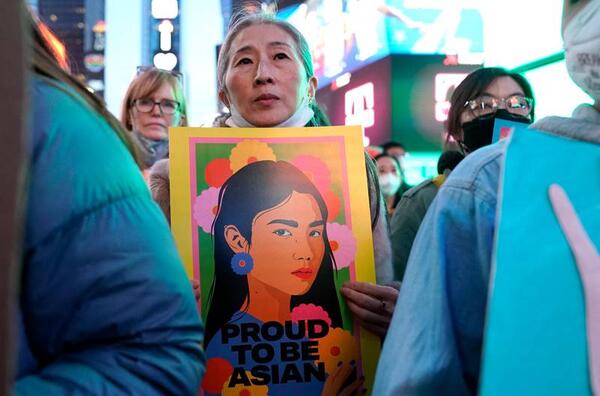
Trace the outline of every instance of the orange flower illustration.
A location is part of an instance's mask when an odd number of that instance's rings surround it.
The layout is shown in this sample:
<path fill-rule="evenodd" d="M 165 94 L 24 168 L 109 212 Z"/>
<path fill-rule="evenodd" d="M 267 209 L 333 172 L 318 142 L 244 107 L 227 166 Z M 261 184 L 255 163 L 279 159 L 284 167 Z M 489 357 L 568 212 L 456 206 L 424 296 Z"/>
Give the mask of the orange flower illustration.
<path fill-rule="evenodd" d="M 236 145 L 232 150 L 229 158 L 231 170 L 234 173 L 243 167 L 253 162 L 264 160 L 276 160 L 276 157 L 272 149 L 266 143 L 255 140 L 244 140 Z"/>
<path fill-rule="evenodd" d="M 329 375 L 337 368 L 339 363 L 347 364 L 351 364 L 351 362 L 358 362 L 359 356 L 358 342 L 350 332 L 341 328 L 330 328 L 329 333 L 324 337 L 318 340 L 318 346 L 319 350 L 320 362 L 324 362 L 326 371 Z"/>

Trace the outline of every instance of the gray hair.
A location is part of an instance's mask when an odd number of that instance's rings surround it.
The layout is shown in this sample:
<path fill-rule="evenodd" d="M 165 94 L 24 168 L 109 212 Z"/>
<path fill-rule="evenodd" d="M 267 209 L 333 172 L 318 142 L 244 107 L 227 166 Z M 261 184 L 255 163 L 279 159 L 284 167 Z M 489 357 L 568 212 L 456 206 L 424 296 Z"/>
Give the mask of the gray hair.
<path fill-rule="evenodd" d="M 241 12 L 233 16 L 226 36 L 219 52 L 217 68 L 218 90 L 220 91 L 225 89 L 225 82 L 227 69 L 231 60 L 231 46 L 233 41 L 241 31 L 251 26 L 263 24 L 270 24 L 279 27 L 288 33 L 292 38 L 295 44 L 297 54 L 304 68 L 307 81 L 314 73 L 312 59 L 309 46 L 306 40 L 300 31 L 287 21 L 280 20 L 276 19 L 275 15 L 264 12 L 248 13 Z"/>

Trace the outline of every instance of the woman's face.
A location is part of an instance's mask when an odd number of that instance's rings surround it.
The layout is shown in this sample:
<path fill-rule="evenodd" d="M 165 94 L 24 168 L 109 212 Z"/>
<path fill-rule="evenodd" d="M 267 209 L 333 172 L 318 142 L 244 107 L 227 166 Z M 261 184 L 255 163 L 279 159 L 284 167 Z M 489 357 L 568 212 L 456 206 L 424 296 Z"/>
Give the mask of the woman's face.
<path fill-rule="evenodd" d="M 396 164 L 392 158 L 388 157 L 379 157 L 376 162 L 380 176 L 390 174 L 395 176 L 399 176 L 399 170 Z"/>
<path fill-rule="evenodd" d="M 253 270 L 247 275 L 249 279 L 256 280 L 290 295 L 301 295 L 305 293 L 311 288 L 324 257 L 325 250 L 324 233 L 325 223 L 316 201 L 313 196 L 309 194 L 293 192 L 291 196 L 282 204 L 258 214 L 253 220 L 251 241 L 249 252 L 254 262 Z"/>
<path fill-rule="evenodd" d="M 255 126 L 268 127 L 277 125 L 290 118 L 295 112 L 303 99 L 310 95 L 312 98 L 316 89 L 316 77 L 307 78 L 305 70 L 297 53 L 296 46 L 291 36 L 284 29 L 272 24 L 259 24 L 247 27 L 238 34 L 232 42 L 230 50 L 230 61 L 226 71 L 225 88 L 219 95 L 224 104 L 229 107 L 235 107 L 244 119 Z"/>
<path fill-rule="evenodd" d="M 149 112 L 145 112 L 139 111 L 135 104 L 131 106 L 131 118 L 133 130 L 145 137 L 152 140 L 160 140 L 168 138 L 168 127 L 180 126 L 181 115 L 178 109 L 174 114 L 167 114 L 162 110 L 158 104 L 154 104 L 152 108 Z M 176 102 L 174 91 L 169 84 L 165 82 L 153 93 L 146 97 L 136 99 L 149 99 L 154 102 L 169 101 Z"/>
<path fill-rule="evenodd" d="M 525 95 L 522 88 L 515 80 L 507 76 L 502 76 L 493 80 L 483 92 L 480 96 L 490 96 L 499 99 L 505 99 L 511 96 L 516 95 L 526 96 Z M 460 121 L 461 125 L 472 120 L 477 117 L 471 111 L 465 108 L 460 117 Z M 501 108 L 505 108 L 505 104 L 501 103 Z"/>
<path fill-rule="evenodd" d="M 392 196 L 396 194 L 401 185 L 402 181 L 400 171 L 395 161 L 389 157 L 384 156 L 376 159 L 379 175 L 379 179 L 380 187 L 384 196 Z"/>

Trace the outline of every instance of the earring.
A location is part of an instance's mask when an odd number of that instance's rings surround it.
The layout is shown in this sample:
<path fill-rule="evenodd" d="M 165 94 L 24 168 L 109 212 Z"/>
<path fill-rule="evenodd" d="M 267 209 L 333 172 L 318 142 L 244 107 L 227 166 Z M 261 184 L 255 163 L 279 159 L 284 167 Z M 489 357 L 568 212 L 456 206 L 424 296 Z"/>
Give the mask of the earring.
<path fill-rule="evenodd" d="M 247 253 L 236 253 L 231 259 L 231 267 L 233 271 L 238 275 L 246 275 L 252 271 L 253 267 L 253 260 L 251 256 Z"/>

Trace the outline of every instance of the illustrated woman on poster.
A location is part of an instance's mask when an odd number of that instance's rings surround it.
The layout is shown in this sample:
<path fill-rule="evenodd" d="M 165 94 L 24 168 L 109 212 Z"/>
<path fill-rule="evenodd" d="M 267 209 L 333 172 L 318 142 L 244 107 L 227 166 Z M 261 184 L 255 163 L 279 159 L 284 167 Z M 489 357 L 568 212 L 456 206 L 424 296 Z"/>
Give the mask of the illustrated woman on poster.
<path fill-rule="evenodd" d="M 275 394 L 305 385 L 301 389 L 319 394 L 324 385 L 324 369 L 319 373 L 316 342 L 302 346 L 309 338 L 322 336 L 331 328 L 342 328 L 342 319 L 334 281 L 335 273 L 335 262 L 326 231 L 327 209 L 324 199 L 304 173 L 288 162 L 280 161 L 257 161 L 242 168 L 227 180 L 221 188 L 218 204 L 218 211 L 213 226 L 215 267 L 207 317 L 205 342 L 208 358 L 217 357 L 225 359 L 232 368 L 239 367 L 227 382 L 230 387 L 234 385 L 247 386 L 260 385 L 269 387 L 269 394 Z M 323 320 L 312 332 L 307 320 L 293 321 L 294 308 L 310 307 Z M 312 344 L 313 352 L 301 357 L 300 349 L 307 349 Z M 272 347 L 259 347 L 268 342 Z"/>
<path fill-rule="evenodd" d="M 326 234 L 327 207 L 321 195 L 309 179 L 292 164 L 281 161 L 258 161 L 242 168 L 227 180 L 222 187 L 218 205 L 219 209 L 213 225 L 215 270 L 206 327 L 206 341 L 207 345 L 220 327 L 240 314 L 250 315 L 263 322 L 276 321 L 283 323 L 290 319 L 291 309 L 302 303 L 311 303 L 322 306 L 332 320 L 334 327 L 341 327 L 342 321 L 334 281 L 335 262 Z"/>

